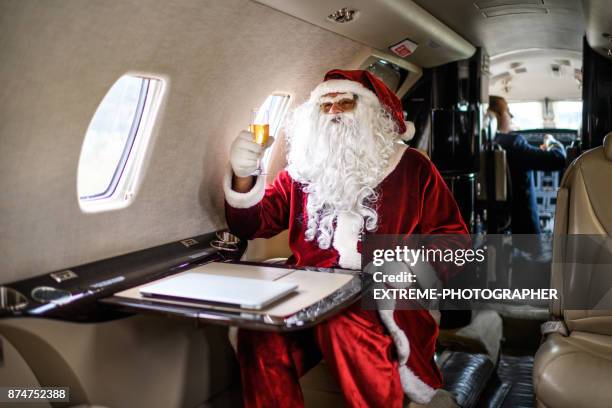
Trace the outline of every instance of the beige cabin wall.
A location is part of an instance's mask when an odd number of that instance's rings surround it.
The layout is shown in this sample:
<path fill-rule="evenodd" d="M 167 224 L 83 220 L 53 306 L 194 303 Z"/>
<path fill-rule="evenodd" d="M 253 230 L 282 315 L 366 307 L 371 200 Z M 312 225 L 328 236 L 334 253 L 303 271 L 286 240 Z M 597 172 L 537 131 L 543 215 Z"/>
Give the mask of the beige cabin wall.
<path fill-rule="evenodd" d="M 248 122 L 250 108 L 258 106 L 271 91 L 288 91 L 294 96 L 293 104 L 302 101 L 329 68 L 351 66 L 356 56 L 366 50 L 365 46 L 248 0 L 158 0 L 104 1 L 82 0 L 2 0 L 0 10 L 0 284 L 173 241 L 225 227 L 221 183 L 231 140 Z M 168 78 L 164 103 L 160 112 L 143 181 L 133 204 L 125 209 L 95 214 L 82 214 L 77 201 L 76 183 L 78 160 L 85 131 L 100 101 L 114 82 L 126 72 L 147 72 Z"/>

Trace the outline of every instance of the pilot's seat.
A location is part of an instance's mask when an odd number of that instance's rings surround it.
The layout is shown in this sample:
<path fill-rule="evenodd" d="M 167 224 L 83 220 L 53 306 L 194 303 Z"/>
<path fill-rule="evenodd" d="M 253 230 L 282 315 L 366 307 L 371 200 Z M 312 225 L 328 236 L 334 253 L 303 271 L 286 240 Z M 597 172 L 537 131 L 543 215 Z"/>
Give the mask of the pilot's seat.
<path fill-rule="evenodd" d="M 551 285 L 559 291 L 559 299 L 551 304 L 551 313 L 555 323 L 549 322 L 545 327 L 552 330 L 536 354 L 533 379 L 537 407 L 553 408 L 578 407 L 610 407 L 612 397 L 612 310 L 569 310 L 568 301 L 560 290 L 565 286 L 567 293 L 587 293 L 595 288 L 610 288 L 612 284 L 612 275 L 608 273 L 593 275 L 581 265 L 577 268 L 565 267 L 561 264 L 571 256 L 575 241 L 562 239 L 566 234 L 591 234 L 605 237 L 609 246 L 612 235 L 612 183 L 612 131 L 604 140 L 604 145 L 586 152 L 579 157 L 566 172 L 558 192 L 554 229 L 555 239 Z"/>

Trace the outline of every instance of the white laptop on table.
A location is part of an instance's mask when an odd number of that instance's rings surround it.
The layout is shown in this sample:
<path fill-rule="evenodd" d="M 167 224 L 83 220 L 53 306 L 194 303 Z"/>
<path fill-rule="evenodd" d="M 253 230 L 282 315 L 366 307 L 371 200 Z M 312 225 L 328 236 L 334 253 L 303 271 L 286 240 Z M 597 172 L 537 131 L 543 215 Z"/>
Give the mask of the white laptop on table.
<path fill-rule="evenodd" d="M 242 307 L 240 308 L 258 310 L 288 295 L 297 289 L 297 284 L 265 280 L 197 273 L 186 272 L 176 276 L 139 288 L 140 295 L 147 297 L 175 300 L 227 304 Z"/>

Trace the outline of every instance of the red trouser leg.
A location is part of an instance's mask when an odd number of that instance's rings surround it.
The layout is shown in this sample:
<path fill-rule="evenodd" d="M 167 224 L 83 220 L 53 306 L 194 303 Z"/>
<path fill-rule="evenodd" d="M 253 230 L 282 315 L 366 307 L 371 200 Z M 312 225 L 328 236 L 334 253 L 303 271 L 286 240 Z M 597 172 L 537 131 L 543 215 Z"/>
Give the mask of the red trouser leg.
<path fill-rule="evenodd" d="M 316 345 L 311 331 L 303 331 L 285 334 L 239 329 L 238 334 L 238 358 L 240 366 L 244 407 L 286 408 L 291 407 L 299 408 L 304 406 L 303 395 L 298 381 L 301 376 L 320 361 L 321 355 Z"/>
<path fill-rule="evenodd" d="M 304 407 L 304 401 L 298 378 L 318 362 L 322 354 L 340 385 L 348 407 L 387 408 L 402 407 L 403 393 L 398 373 L 397 362 L 390 358 L 393 348 L 392 339 L 385 333 L 376 311 L 362 311 L 357 303 L 352 307 L 318 325 L 311 330 L 285 334 L 244 330 L 239 330 L 238 339 L 238 359 L 240 364 L 244 404 L 245 408 L 258 407 Z"/>
<path fill-rule="evenodd" d="M 402 407 L 404 395 L 400 380 L 397 362 L 390 357 L 395 353 L 393 342 L 390 336 L 386 334 L 376 311 L 361 310 L 358 303 L 344 312 L 323 322 L 314 329 L 317 342 L 325 360 L 340 384 L 347 406 L 351 407 L 384 408 Z"/>

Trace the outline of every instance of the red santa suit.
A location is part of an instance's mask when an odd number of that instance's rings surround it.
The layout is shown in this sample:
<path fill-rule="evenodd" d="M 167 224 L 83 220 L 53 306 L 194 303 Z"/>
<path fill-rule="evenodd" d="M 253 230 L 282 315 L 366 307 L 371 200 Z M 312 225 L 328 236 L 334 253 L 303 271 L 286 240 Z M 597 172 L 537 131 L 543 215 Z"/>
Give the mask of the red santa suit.
<path fill-rule="evenodd" d="M 302 406 L 303 401 L 298 378 L 323 357 L 338 380 L 348 406 L 379 407 L 401 407 L 404 393 L 413 401 L 426 404 L 442 384 L 442 378 L 433 358 L 439 328 L 427 310 L 365 311 L 357 304 L 310 330 L 285 334 L 239 330 L 238 357 L 241 368 L 245 406 L 290 407 Z M 233 191 L 231 170 L 225 177 L 226 217 L 230 230 L 242 239 L 269 238 L 288 228 L 292 255 L 286 263 L 299 266 L 337 267 L 357 269 L 361 266 L 359 221 L 344 212 L 337 217 L 332 246 L 322 250 L 315 240 L 305 240 L 307 196 L 302 184 L 293 180 L 288 171 L 281 171 L 272 184 L 266 187 L 264 177 L 259 176 L 253 188 L 247 194 Z M 377 189 L 376 209 L 379 217 L 375 234 L 466 234 L 467 230 L 453 197 L 439 173 L 429 159 L 417 151 L 398 143 Z"/>

